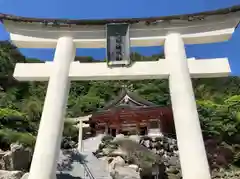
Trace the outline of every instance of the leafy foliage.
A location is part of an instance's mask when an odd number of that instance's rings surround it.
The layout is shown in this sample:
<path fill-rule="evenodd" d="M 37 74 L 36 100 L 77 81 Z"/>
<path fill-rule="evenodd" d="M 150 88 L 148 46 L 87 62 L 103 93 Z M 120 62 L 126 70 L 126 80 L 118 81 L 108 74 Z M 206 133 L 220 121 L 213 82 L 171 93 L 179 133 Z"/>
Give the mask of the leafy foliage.
<path fill-rule="evenodd" d="M 20 132 L 6 128 L 2 129 L 0 129 L 0 141 L 1 149 L 5 150 L 9 149 L 9 145 L 12 143 L 16 143 L 17 142 L 22 144 L 27 147 L 33 147 L 35 143 L 35 136 L 34 136 L 30 133 L 24 132 Z"/>
<path fill-rule="evenodd" d="M 66 120 L 64 126 L 63 136 L 66 138 L 73 139 L 71 140 L 77 141 L 78 139 L 78 132 L 79 130 L 75 123 L 69 120 Z"/>

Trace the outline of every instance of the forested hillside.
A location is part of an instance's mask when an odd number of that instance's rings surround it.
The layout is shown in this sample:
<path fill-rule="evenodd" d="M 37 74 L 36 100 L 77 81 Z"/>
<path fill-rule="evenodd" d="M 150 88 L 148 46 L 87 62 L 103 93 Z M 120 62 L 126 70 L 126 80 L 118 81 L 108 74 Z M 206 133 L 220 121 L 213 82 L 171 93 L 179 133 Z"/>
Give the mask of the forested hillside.
<path fill-rule="evenodd" d="M 37 131 L 42 109 L 47 85 L 45 82 L 17 82 L 12 76 L 15 64 L 18 62 L 41 62 L 36 59 L 28 59 L 21 55 L 15 47 L 7 42 L 1 42 L 0 45 L 0 145 L 8 147 L 9 143 L 17 140 L 28 145 L 33 145 Z M 229 77 L 227 78 L 203 79 L 193 79 L 193 84 L 198 106 L 203 131 L 205 136 L 217 136 L 224 140 L 234 142 L 239 142 L 240 120 L 240 77 Z M 116 96 L 123 85 L 127 86 L 128 89 L 137 93 L 144 98 L 159 105 L 170 105 L 170 100 L 167 80 L 144 80 L 140 81 L 99 81 L 77 82 L 72 82 L 67 109 L 67 117 L 76 117 L 88 114 L 102 107 L 108 101 L 112 99 Z M 145 57 L 135 53 L 131 57 L 136 61 L 147 60 L 156 60 L 163 55 L 160 54 L 154 55 L 150 57 Z M 90 62 L 95 61 L 90 57 L 76 57 L 75 61 Z M 64 134 L 69 135 L 74 132 L 67 128 Z"/>

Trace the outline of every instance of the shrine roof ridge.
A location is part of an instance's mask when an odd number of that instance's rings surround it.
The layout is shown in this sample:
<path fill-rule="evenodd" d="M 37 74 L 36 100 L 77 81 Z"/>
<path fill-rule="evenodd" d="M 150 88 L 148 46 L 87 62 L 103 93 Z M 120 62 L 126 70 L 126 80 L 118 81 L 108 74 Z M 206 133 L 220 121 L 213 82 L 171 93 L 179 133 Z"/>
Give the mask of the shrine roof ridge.
<path fill-rule="evenodd" d="M 95 111 L 84 113 L 85 114 L 78 116 L 80 117 L 70 118 L 65 119 L 68 120 L 74 121 L 78 123 L 81 118 L 84 118 L 83 122 L 86 123 L 88 122 L 90 118 L 94 117 L 96 115 L 109 115 L 107 114 L 111 113 L 112 109 L 107 109 L 101 108 Z M 143 107 L 143 106 L 136 107 L 130 108 L 132 107 L 126 108 L 133 112 L 139 111 L 139 110 L 144 113 L 145 112 L 147 111 L 142 111 L 141 109 L 151 110 L 152 109 L 163 110 L 165 114 L 166 111 L 167 113 L 172 112 L 172 108 L 171 105 L 156 105 L 156 104 L 153 106 L 147 106 Z"/>
<path fill-rule="evenodd" d="M 65 24 L 72 25 L 105 25 L 109 23 L 126 23 L 133 24 L 141 22 L 145 22 L 147 26 L 148 25 L 155 22 L 160 21 L 181 20 L 191 21 L 198 20 L 202 20 L 209 16 L 220 15 L 222 15 L 236 12 L 240 12 L 240 5 L 236 5 L 231 7 L 219 9 L 218 10 L 208 11 L 197 13 L 179 15 L 165 16 L 156 17 L 138 18 L 129 18 L 107 19 L 78 19 L 74 20 L 72 19 L 44 18 L 35 18 L 16 16 L 16 15 L 0 13 L 0 21 L 2 22 L 5 20 L 16 22 L 29 23 L 53 23 L 53 25 L 58 25 L 60 26 Z"/>
<path fill-rule="evenodd" d="M 155 104 L 143 98 L 136 94 L 137 93 L 132 92 L 126 88 L 122 88 L 119 93 L 117 97 L 116 95 L 116 98 L 111 101 L 110 101 L 100 110 L 107 110 L 111 108 L 116 107 L 117 104 L 126 96 L 130 97 L 131 100 L 135 101 L 141 105 L 148 106 L 156 106 Z"/>
<path fill-rule="evenodd" d="M 143 112 L 143 109 L 149 110 L 153 110 L 157 109 L 158 110 L 163 110 L 169 112 L 169 109 L 171 112 L 172 108 L 171 110 L 171 105 L 165 105 L 167 106 L 160 105 L 156 105 L 156 104 L 153 106 L 146 106 L 130 107 L 124 109 L 127 109 L 133 112 L 135 111 L 139 111 L 143 113 L 147 111 L 144 110 Z M 90 118 L 96 115 L 101 114 L 99 115 L 104 114 L 108 114 L 110 111 L 110 114 L 112 110 L 113 111 L 111 107 L 111 109 L 107 109 L 101 108 L 100 109 L 91 113 L 93 115 Z M 115 108 L 118 109 L 120 108 Z"/>

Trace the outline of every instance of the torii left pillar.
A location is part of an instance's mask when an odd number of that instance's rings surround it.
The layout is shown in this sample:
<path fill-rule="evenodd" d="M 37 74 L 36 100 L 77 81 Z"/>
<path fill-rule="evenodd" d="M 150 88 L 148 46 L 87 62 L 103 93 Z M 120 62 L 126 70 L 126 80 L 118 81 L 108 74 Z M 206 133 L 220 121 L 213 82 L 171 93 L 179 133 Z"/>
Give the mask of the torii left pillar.
<path fill-rule="evenodd" d="M 72 37 L 59 37 L 57 44 L 54 59 L 54 67 L 51 72 L 48 85 L 47 92 L 44 105 L 40 124 L 36 143 L 33 157 L 31 165 L 28 179 L 52 179 L 56 178 L 56 170 L 57 166 L 58 156 L 60 152 L 60 147 L 62 135 L 64 124 L 64 119 L 70 84 L 69 78 L 70 64 L 74 60 L 75 56 L 76 50 Z"/>

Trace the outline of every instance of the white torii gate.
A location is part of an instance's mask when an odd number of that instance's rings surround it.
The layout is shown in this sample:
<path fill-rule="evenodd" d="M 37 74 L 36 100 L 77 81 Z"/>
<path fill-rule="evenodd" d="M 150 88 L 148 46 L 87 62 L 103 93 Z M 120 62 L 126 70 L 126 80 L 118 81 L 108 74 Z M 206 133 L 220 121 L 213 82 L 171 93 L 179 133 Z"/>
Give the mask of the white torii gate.
<path fill-rule="evenodd" d="M 76 80 L 113 80 L 126 79 L 130 80 L 143 79 L 165 79 L 169 78 L 169 86 L 171 97 L 174 118 L 183 176 L 187 179 L 193 178 L 198 179 L 197 177 L 206 179 L 210 179 L 208 164 L 205 151 L 194 95 L 192 87 L 191 78 L 221 77 L 230 75 L 230 70 L 227 58 L 198 60 L 192 59 L 187 60 L 185 52 L 184 44 L 181 38 L 180 34 L 173 33 L 168 35 L 164 46 L 166 59 L 161 59 L 155 62 L 137 62 L 130 68 L 108 68 L 105 63 L 85 63 L 73 62 L 75 49 L 74 44 L 71 37 L 60 37 L 55 52 L 54 62 L 38 63 L 18 63 L 15 68 L 14 77 L 21 81 L 49 81 L 36 144 L 35 151 L 32 162 L 29 178 L 32 176 L 37 177 L 36 174 L 39 170 L 39 166 L 48 166 L 46 169 L 51 166 L 56 167 L 50 163 L 55 162 L 59 149 L 59 144 L 61 141 L 61 134 L 63 130 L 63 123 L 69 88 L 69 81 Z M 48 161 L 43 165 L 43 161 Z"/>
<path fill-rule="evenodd" d="M 121 80 L 126 79 L 130 80 L 145 79 L 164 79 L 168 78 L 178 145 L 183 179 L 210 179 L 210 173 L 202 136 L 194 94 L 192 87 L 191 78 L 199 78 L 229 76 L 230 70 L 227 58 L 198 60 L 193 59 L 187 60 L 184 44 L 209 43 L 228 40 L 231 36 L 239 20 L 239 13 L 232 13 L 221 16 L 211 17 L 205 21 L 179 23 L 174 21 L 171 23 L 161 22 L 152 26 L 148 27 L 142 24 L 132 25 L 130 30 L 131 44 L 134 46 L 143 46 L 164 45 L 165 58 L 155 62 L 137 62 L 128 68 L 108 68 L 106 64 L 102 63 L 85 63 L 73 62 L 75 55 L 75 50 L 77 47 L 88 48 L 94 48 L 105 47 L 106 42 L 105 37 L 105 32 L 103 27 L 87 26 L 82 28 L 74 27 L 72 29 L 47 27 L 43 28 L 37 24 L 32 24 L 13 22 L 5 19 L 4 23 L 10 33 L 11 39 L 18 47 L 38 48 L 51 47 L 56 47 L 54 61 L 43 64 L 36 64 L 20 63 L 15 66 L 14 76 L 17 80 L 24 81 L 49 81 L 44 105 L 39 129 L 33 158 L 30 170 L 29 179 L 51 179 L 55 178 L 55 174 L 63 127 L 68 94 L 71 80 Z M 80 40 L 78 37 L 84 37 Z"/>
<path fill-rule="evenodd" d="M 84 122 L 89 121 L 89 118 L 93 115 L 86 115 L 88 116 L 83 116 L 76 118 L 68 118 L 68 120 L 72 121 L 78 124 L 75 126 L 78 127 L 79 131 L 78 140 L 78 151 L 81 152 L 82 152 L 83 148 L 84 147 L 82 142 L 84 141 L 82 141 L 83 137 L 83 130 L 84 128 L 88 128 L 90 127 L 89 124 L 85 124 Z"/>

